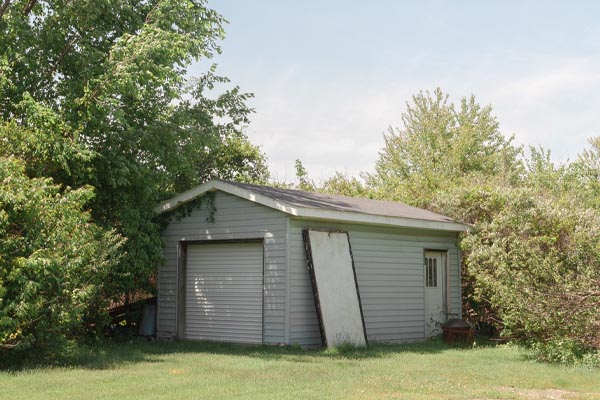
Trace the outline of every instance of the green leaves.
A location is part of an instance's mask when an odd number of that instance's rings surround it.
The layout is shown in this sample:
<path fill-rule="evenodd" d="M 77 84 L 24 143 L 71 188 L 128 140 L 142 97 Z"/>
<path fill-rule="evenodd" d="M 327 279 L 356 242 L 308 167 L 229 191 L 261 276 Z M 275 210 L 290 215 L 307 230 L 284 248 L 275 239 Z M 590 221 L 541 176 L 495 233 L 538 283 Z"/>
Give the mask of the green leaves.
<path fill-rule="evenodd" d="M 532 185 L 510 186 L 495 179 L 485 184 L 478 183 L 455 188 L 451 193 L 439 194 L 436 207 L 474 224 L 473 229 L 465 234 L 461 244 L 464 254 L 464 277 L 472 287 L 466 292 L 469 309 L 478 313 L 478 317 L 484 319 L 492 315 L 501 320 L 506 334 L 512 334 L 538 343 L 537 348 L 542 349 L 544 343 L 553 343 L 552 352 L 557 350 L 556 343 L 567 342 L 581 349 L 600 348 L 600 296 L 600 212 L 577 201 L 577 197 L 564 190 L 560 196 Z M 531 182 L 538 182 L 532 176 Z"/>
<path fill-rule="evenodd" d="M 86 167 L 93 157 L 93 153 L 82 146 L 72 139 L 74 134 L 69 125 L 62 120 L 59 114 L 35 101 L 29 94 L 25 93 L 21 102 L 17 105 L 16 109 L 19 113 L 19 120 L 0 121 L 0 137 L 4 143 L 0 150 L 0 155 L 8 157 L 16 155 L 26 162 L 26 170 L 28 175 L 32 177 L 51 177 L 66 184 L 75 185 L 79 174 L 83 176 Z"/>
<path fill-rule="evenodd" d="M 480 107 L 473 96 L 462 99 L 458 111 L 454 104 L 448 102 L 448 96 L 438 88 L 431 94 L 427 92 L 413 96 L 413 103 L 407 105 L 407 111 L 402 115 L 404 129 L 391 129 L 384 135 L 385 145 L 376 164 L 376 173 L 367 176 L 369 184 L 378 189 L 380 197 L 402 201 L 411 205 L 424 206 L 429 204 L 435 192 L 451 188 L 470 175 L 503 176 L 507 179 L 515 179 L 522 168 L 518 158 L 521 150 L 512 145 L 512 138 L 506 139 L 499 131 L 498 121 L 491 115 L 491 107 Z"/>
<path fill-rule="evenodd" d="M 263 182 L 268 177 L 264 154 L 249 142 L 243 131 L 252 110 L 245 104 L 253 96 L 229 85 L 228 79 L 216 75 L 214 66 L 203 75 L 190 80 L 185 73 L 191 62 L 219 53 L 225 19 L 200 0 L 60 0 L 48 2 L 13 0 L 0 17 L 0 157 L 18 164 L 11 171 L 31 193 L 14 189 L 0 214 L 0 225 L 9 230 L 0 248 L 6 255 L 3 259 L 16 275 L 6 274 L 4 299 L 17 307 L 8 311 L 18 322 L 17 309 L 30 316 L 46 311 L 74 321 L 83 308 L 100 307 L 102 299 L 122 299 L 140 291 L 153 292 L 153 276 L 161 261 L 161 226 L 153 210 L 158 201 L 213 178 Z M 11 324 L 6 333 L 18 343 L 44 342 L 35 332 L 30 337 L 20 325 Z M 73 308 L 58 307 L 40 300 L 47 289 L 61 299 L 71 298 Z M 62 290 L 50 285 L 59 276 L 67 280 L 71 271 L 78 271 Z M 31 326 L 44 325 L 47 318 L 31 317 Z M 80 284 L 79 276 L 91 278 L 88 285 Z M 115 237 L 127 239 L 116 247 Z M 57 224 L 56 237 L 49 225 Z M 102 280 L 89 276 L 94 270 Z M 21 288 L 27 297 L 19 297 Z"/>
<path fill-rule="evenodd" d="M 45 349 L 77 336 L 87 328 L 81 321 L 94 322 L 103 312 L 103 308 L 91 309 L 105 302 L 101 285 L 119 259 L 119 250 L 124 241 L 112 231 L 105 231 L 90 222 L 90 215 L 81 208 L 94 195 L 90 187 L 63 191 L 48 178 L 30 178 L 25 175 L 24 163 L 14 158 L 0 157 L 0 350 L 13 348 L 22 349 L 32 346 L 38 349 Z"/>

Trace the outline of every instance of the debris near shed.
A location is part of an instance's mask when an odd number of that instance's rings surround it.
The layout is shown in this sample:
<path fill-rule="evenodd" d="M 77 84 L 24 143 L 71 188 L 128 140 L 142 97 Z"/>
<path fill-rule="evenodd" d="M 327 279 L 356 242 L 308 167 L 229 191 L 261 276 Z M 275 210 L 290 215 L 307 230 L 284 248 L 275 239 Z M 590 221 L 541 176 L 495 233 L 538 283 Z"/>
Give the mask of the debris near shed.
<path fill-rule="evenodd" d="M 442 326 L 443 336 L 443 340 L 446 344 L 451 345 L 459 344 L 468 347 L 472 347 L 474 342 L 474 330 L 468 322 L 458 319 L 451 319 Z"/>
<path fill-rule="evenodd" d="M 157 297 L 151 297 L 139 301 L 115 307 L 109 310 L 109 316 L 111 320 L 105 332 L 105 336 L 125 340 L 135 336 L 142 336 L 150 339 L 154 337 L 156 332 L 156 311 Z"/>

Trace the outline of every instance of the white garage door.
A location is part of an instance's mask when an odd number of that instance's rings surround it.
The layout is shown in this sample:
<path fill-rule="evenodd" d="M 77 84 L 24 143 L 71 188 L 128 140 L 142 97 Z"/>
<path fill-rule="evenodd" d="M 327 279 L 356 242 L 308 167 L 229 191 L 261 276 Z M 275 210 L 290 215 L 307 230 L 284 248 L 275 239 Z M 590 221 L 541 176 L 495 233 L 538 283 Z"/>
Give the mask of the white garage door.
<path fill-rule="evenodd" d="M 224 243 L 219 244 L 206 244 L 188 245 L 187 256 L 185 324 L 185 337 L 189 339 L 212 340 L 241 343 L 262 343 L 263 321 L 263 243 Z"/>

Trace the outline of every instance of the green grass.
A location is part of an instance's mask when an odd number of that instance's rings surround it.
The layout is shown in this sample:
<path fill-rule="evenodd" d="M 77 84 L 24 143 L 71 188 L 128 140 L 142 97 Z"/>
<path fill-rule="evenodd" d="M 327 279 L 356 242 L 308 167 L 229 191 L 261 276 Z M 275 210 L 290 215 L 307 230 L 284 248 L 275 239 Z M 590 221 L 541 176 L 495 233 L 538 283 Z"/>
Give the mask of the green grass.
<path fill-rule="evenodd" d="M 544 364 L 532 361 L 526 351 L 513 346 L 485 347 L 468 350 L 447 347 L 438 342 L 404 345 L 374 345 L 366 349 L 304 350 L 295 347 L 239 346 L 211 343 L 175 342 L 148 342 L 140 340 L 127 344 L 106 343 L 94 350 L 80 351 L 63 367 L 38 366 L 12 371 L 0 371 L 0 398 L 4 400 L 23 399 L 292 399 L 574 399 L 600 399 L 600 370 Z"/>

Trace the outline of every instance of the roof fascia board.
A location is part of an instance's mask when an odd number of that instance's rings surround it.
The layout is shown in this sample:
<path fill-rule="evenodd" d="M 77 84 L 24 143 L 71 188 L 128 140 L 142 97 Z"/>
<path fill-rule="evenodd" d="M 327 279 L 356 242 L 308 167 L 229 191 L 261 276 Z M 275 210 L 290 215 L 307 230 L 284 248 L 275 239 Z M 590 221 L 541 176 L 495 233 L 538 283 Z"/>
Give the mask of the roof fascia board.
<path fill-rule="evenodd" d="M 193 188 L 174 197 L 162 203 L 153 210 L 158 214 L 169 211 L 189 202 L 207 193 L 207 192 L 215 190 L 215 181 L 209 181 Z"/>
<path fill-rule="evenodd" d="M 460 232 L 468 230 L 470 226 L 455 222 L 445 222 L 396 217 L 332 210 L 325 210 L 301 207 L 297 207 L 250 191 L 246 189 L 220 181 L 209 181 L 177 196 L 159 205 L 155 210 L 158 213 L 166 212 L 191 201 L 211 191 L 219 190 L 280 211 L 295 217 L 322 220 L 333 220 L 343 222 L 405 227 L 409 228 L 438 230 Z"/>
<path fill-rule="evenodd" d="M 355 223 L 362 224 L 370 224 L 384 226 L 389 226 L 422 229 L 437 230 L 457 232 L 464 232 L 471 228 L 467 225 L 455 222 L 450 222 L 432 221 L 417 219 L 397 217 L 391 217 L 379 215 L 357 213 L 331 210 L 320 210 L 304 208 L 298 210 L 297 217 L 302 218 L 318 220 L 324 220 Z"/>
<path fill-rule="evenodd" d="M 155 208 L 155 212 L 160 213 L 169 211 L 189 202 L 211 191 L 219 190 L 253 202 L 261 204 L 271 208 L 276 209 L 288 214 L 297 216 L 297 208 L 289 204 L 276 201 L 268 197 L 259 194 L 253 193 L 245 189 L 220 181 L 209 181 L 170 199 Z"/>

